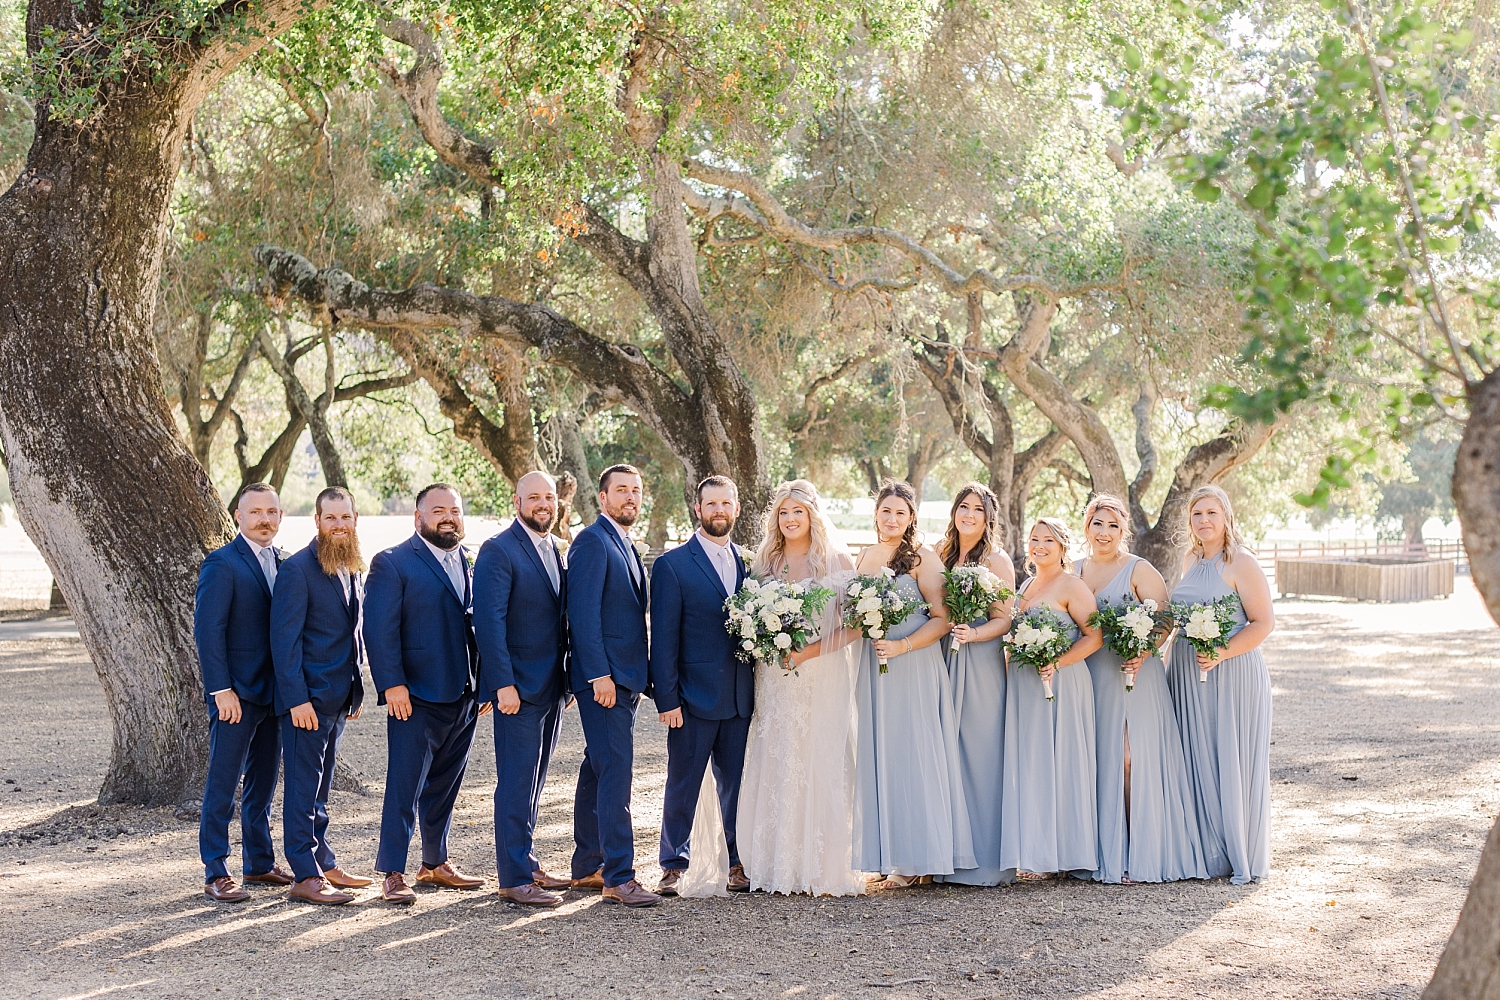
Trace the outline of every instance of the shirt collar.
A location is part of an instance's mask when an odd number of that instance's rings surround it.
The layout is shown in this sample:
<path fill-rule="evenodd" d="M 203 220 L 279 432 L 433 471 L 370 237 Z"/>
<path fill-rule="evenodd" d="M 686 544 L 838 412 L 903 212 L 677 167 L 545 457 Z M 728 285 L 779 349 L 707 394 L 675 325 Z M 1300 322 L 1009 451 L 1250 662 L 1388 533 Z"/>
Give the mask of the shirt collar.
<path fill-rule="evenodd" d="M 417 535 L 429 549 L 437 560 L 440 565 L 446 565 L 446 560 L 450 554 L 461 551 L 461 543 L 452 550 L 444 550 L 433 544 L 424 537 L 419 534 Z"/>
<path fill-rule="evenodd" d="M 732 541 L 728 536 L 721 540 L 708 535 L 701 527 L 695 532 L 709 556 L 716 557 L 722 554 L 727 554 L 731 551 Z"/>
<path fill-rule="evenodd" d="M 538 533 L 522 520 L 518 517 L 516 520 L 531 539 L 534 545 L 538 547 L 542 546 L 549 536 L 548 534 Z"/>
<path fill-rule="evenodd" d="M 260 545 L 241 533 L 241 536 L 252 551 L 252 556 L 258 561 L 262 551 L 269 548 L 274 550 L 274 542 L 270 545 Z"/>
<path fill-rule="evenodd" d="M 615 529 L 625 541 L 628 546 L 633 546 L 633 540 L 630 535 L 628 528 L 620 524 L 607 514 L 604 517 Z"/>

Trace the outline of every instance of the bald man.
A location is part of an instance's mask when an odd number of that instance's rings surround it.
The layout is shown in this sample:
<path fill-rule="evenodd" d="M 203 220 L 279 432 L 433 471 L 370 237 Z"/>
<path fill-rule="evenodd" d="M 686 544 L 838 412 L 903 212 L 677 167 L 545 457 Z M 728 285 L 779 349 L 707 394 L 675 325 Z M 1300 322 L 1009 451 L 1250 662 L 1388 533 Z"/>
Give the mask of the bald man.
<path fill-rule="evenodd" d="M 565 563 L 552 530 L 558 507 L 555 480 L 545 472 L 531 472 L 518 479 L 515 499 L 517 515 L 511 526 L 482 545 L 474 570 L 474 630 L 480 653 L 482 697 L 493 700 L 497 780 L 494 803 L 495 837 L 500 896 L 524 906 L 556 906 L 562 898 L 551 890 L 568 888 L 570 880 L 547 875 L 534 853 L 533 838 L 541 795 L 566 703 L 565 660 L 567 641 Z"/>

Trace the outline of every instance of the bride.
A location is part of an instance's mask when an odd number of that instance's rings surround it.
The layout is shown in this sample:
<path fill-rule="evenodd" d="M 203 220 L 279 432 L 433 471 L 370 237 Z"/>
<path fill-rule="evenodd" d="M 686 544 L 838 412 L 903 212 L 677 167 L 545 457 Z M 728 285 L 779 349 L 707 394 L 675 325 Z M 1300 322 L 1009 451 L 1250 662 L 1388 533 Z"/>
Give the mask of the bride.
<path fill-rule="evenodd" d="M 863 875 L 852 870 L 856 644 L 824 649 L 841 640 L 836 598 L 826 608 L 821 633 L 829 643 L 814 642 L 782 664 L 756 663 L 755 708 L 748 740 L 736 822 L 739 854 L 752 890 L 819 895 L 857 895 L 865 892 Z M 779 485 L 766 516 L 762 543 L 753 561 L 753 574 L 763 580 L 814 581 L 840 593 L 852 575 L 853 560 L 834 540 L 815 487 L 804 479 Z"/>

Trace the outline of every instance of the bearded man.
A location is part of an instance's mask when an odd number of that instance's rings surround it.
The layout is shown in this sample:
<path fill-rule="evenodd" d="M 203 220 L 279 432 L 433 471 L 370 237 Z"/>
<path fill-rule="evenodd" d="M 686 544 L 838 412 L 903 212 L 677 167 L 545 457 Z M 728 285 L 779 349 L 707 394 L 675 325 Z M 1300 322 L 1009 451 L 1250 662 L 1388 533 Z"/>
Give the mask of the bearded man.
<path fill-rule="evenodd" d="M 327 837 L 328 823 L 327 804 L 340 741 L 346 722 L 359 716 L 363 690 L 360 674 L 361 646 L 359 631 L 363 564 L 357 534 L 357 514 L 351 493 L 333 486 L 320 492 L 315 503 L 316 539 L 280 565 L 271 602 L 271 649 L 276 679 L 275 702 L 280 718 L 285 771 L 284 848 L 295 881 L 288 894 L 293 898 L 319 905 L 340 905 L 356 898 L 344 890 L 366 886 L 373 880 L 347 874 L 339 868 Z"/>
<path fill-rule="evenodd" d="M 392 903 L 411 904 L 416 896 L 405 877 L 413 830 L 420 824 L 423 861 L 415 881 L 445 888 L 478 889 L 485 880 L 459 872 L 449 861 L 447 840 L 453 811 L 474 740 L 478 716 L 489 712 L 489 699 L 479 705 L 478 658 L 472 627 L 472 560 L 464 545 L 463 503 L 455 488 L 438 482 L 417 493 L 413 538 L 378 554 L 372 562 L 366 594 L 365 634 L 373 680 L 387 711 L 388 765 L 376 869 L 385 875 L 382 897 Z"/>

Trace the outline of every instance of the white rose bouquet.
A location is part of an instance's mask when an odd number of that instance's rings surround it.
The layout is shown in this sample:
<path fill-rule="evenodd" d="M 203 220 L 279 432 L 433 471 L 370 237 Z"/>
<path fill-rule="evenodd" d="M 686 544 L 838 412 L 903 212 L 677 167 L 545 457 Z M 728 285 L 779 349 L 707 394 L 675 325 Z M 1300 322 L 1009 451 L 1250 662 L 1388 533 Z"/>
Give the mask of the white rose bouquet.
<path fill-rule="evenodd" d="M 1106 648 L 1127 661 L 1138 657 L 1145 658 L 1157 655 L 1162 639 L 1175 623 L 1171 610 L 1150 598 L 1142 602 L 1105 603 L 1089 617 L 1089 627 L 1100 629 Z M 1133 690 L 1133 675 L 1127 674 L 1126 691 Z"/>
<path fill-rule="evenodd" d="M 1056 611 L 1045 605 L 1038 605 L 1016 615 L 1012 630 L 1005 638 L 1012 661 L 1030 666 L 1039 672 L 1048 665 L 1055 664 L 1074 644 L 1069 628 Z M 1050 679 L 1043 679 L 1044 690 L 1047 701 L 1055 700 Z"/>
<path fill-rule="evenodd" d="M 1211 654 L 1228 646 L 1230 633 L 1242 608 L 1239 596 L 1231 594 L 1206 603 L 1192 604 L 1173 604 L 1172 611 L 1176 622 L 1182 628 L 1184 636 L 1196 652 Z M 1206 682 L 1208 671 L 1200 669 L 1200 683 Z"/>
<path fill-rule="evenodd" d="M 929 607 L 926 603 L 911 599 L 899 589 L 892 571 L 886 566 L 878 576 L 856 575 L 846 587 L 842 612 L 842 622 L 845 627 L 859 631 L 868 639 L 877 640 L 887 637 L 890 629 L 914 613 Z M 888 661 L 882 657 L 879 661 L 879 673 L 888 673 Z"/>
<path fill-rule="evenodd" d="M 1005 588 L 1001 579 L 985 565 L 959 566 L 944 573 L 944 604 L 954 624 L 966 624 L 983 617 L 987 617 L 991 604 L 1011 599 L 1013 592 Z M 962 642 L 956 636 L 952 639 L 951 650 L 956 653 Z"/>
<path fill-rule="evenodd" d="M 758 658 L 768 663 L 784 663 L 786 654 L 804 649 L 816 636 L 818 622 L 825 606 L 834 595 L 831 589 L 814 585 L 775 581 L 763 583 L 748 577 L 740 590 L 726 600 L 724 607 L 728 614 L 726 629 L 738 643 L 737 656 L 746 663 Z"/>

